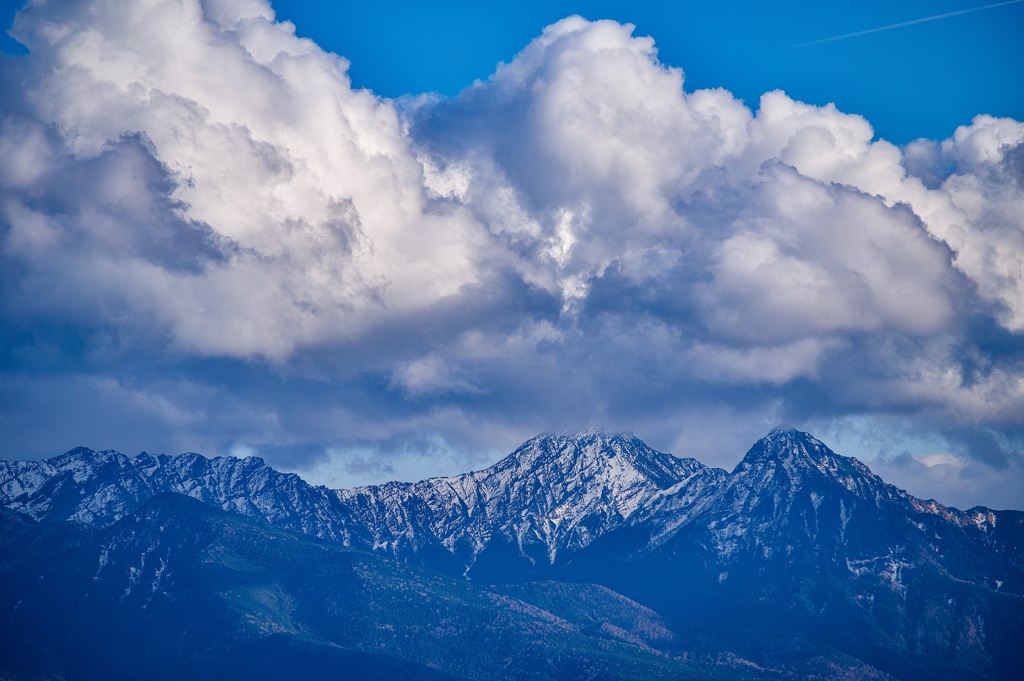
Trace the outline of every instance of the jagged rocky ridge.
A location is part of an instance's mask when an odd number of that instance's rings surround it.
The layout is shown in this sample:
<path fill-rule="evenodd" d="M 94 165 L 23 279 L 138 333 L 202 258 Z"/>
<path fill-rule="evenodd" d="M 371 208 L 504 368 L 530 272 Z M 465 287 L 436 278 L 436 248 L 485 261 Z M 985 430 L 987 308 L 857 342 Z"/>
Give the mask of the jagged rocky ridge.
<path fill-rule="evenodd" d="M 490 468 L 462 475 L 338 490 L 309 485 L 298 476 L 275 471 L 258 458 L 205 457 L 199 454 L 126 456 L 111 450 L 98 452 L 82 447 L 45 461 L 0 461 L 0 504 L 40 521 L 70 520 L 105 526 L 136 510 L 157 493 L 177 492 L 226 510 L 315 537 L 472 574 L 474 563 L 489 550 L 533 566 L 553 565 L 615 531 L 642 525 L 650 535 L 641 551 L 651 551 L 688 526 L 700 528 L 724 565 L 750 551 L 767 551 L 798 527 L 803 543 L 846 542 L 846 527 L 855 513 L 881 515 L 889 536 L 893 513 L 907 519 L 895 526 L 938 535 L 941 527 L 955 528 L 1005 556 L 1017 568 L 1024 567 L 1021 545 L 1013 545 L 1024 513 L 978 508 L 963 511 L 916 498 L 880 479 L 858 460 L 837 455 L 811 435 L 778 428 L 756 443 L 731 473 L 657 451 L 631 435 L 596 432 L 536 436 Z"/>
<path fill-rule="evenodd" d="M 921 532 L 944 524 L 966 532 L 1005 554 L 1019 568 L 1024 566 L 1020 547 L 1004 546 L 996 526 L 1019 525 L 1022 513 L 978 507 L 965 512 L 913 497 L 882 480 L 859 461 L 835 454 L 817 439 L 800 431 L 776 429 L 757 442 L 732 473 L 655 451 L 633 435 L 596 432 L 537 436 L 490 468 L 461 475 L 334 490 L 308 484 L 297 475 L 273 470 L 257 457 L 208 459 L 198 454 L 126 456 L 117 452 L 80 448 L 46 461 L 0 461 L 0 504 L 40 521 L 72 520 L 101 525 L 110 524 L 161 493 L 175 493 L 307 535 L 407 559 L 427 550 L 441 550 L 468 569 L 486 548 L 501 545 L 531 564 L 552 564 L 618 529 L 640 524 L 650 527 L 650 547 L 662 544 L 689 523 L 708 528 L 717 553 L 726 561 L 742 547 L 759 547 L 798 523 L 806 529 L 807 541 L 817 541 L 821 522 L 842 542 L 855 508 L 906 515 Z"/>
<path fill-rule="evenodd" d="M 962 511 L 917 498 L 887 484 L 856 459 L 839 456 L 809 434 L 776 429 L 755 444 L 732 473 L 652 450 L 632 436 L 597 432 L 538 436 L 489 469 L 454 477 L 341 490 L 310 486 L 294 475 L 277 473 L 258 459 L 205 458 L 199 455 L 126 457 L 117 453 L 79 449 L 43 462 L 0 462 L 0 503 L 46 524 L 69 519 L 104 527 L 132 513 L 161 491 L 185 494 L 228 511 L 350 547 L 380 553 L 480 582 L 522 582 L 539 578 L 604 584 L 677 622 L 706 622 L 722 631 L 760 626 L 834 647 L 898 678 L 1018 678 L 1024 669 L 1019 643 L 1024 623 L 1024 512 L 978 508 Z"/>
<path fill-rule="evenodd" d="M 912 546 L 918 546 L 922 558 L 943 562 L 972 546 L 990 551 L 1007 576 L 1016 574 L 1022 567 L 1021 523 L 1024 515 L 1021 511 L 997 511 L 980 506 L 963 512 L 931 500 L 921 500 L 882 480 L 859 460 L 838 455 L 814 437 L 797 431 L 776 429 L 756 443 L 721 485 L 690 508 L 685 523 L 690 533 L 699 532 L 713 547 L 722 567 L 747 562 L 756 554 L 764 560 L 778 559 L 783 564 L 791 563 L 796 547 L 843 565 L 854 574 L 872 569 L 872 565 L 892 576 L 894 586 L 899 587 L 898 570 L 891 565 Z M 992 589 L 1004 588 L 1005 582 L 994 575 L 986 577 Z M 1011 588 L 1020 593 L 1024 585 L 1016 582 Z M 785 548 L 785 557 L 772 553 Z"/>
<path fill-rule="evenodd" d="M 684 620 L 699 620 L 727 628 L 746 618 L 760 619 L 770 627 L 826 642 L 900 678 L 1019 678 L 1024 671 L 1024 655 L 1019 648 L 1024 630 L 1024 512 L 978 508 L 962 511 L 919 499 L 885 482 L 856 459 L 839 456 L 809 434 L 791 430 L 775 430 L 755 444 L 736 468 L 708 493 L 693 502 L 666 532 L 640 523 L 615 530 L 582 551 L 568 567 L 568 577 L 582 581 L 597 580 L 642 603 L 663 603 L 658 612 Z M 640 534 L 623 541 L 620 535 Z"/>
<path fill-rule="evenodd" d="M 257 457 L 208 459 L 193 453 L 176 456 L 142 454 L 132 458 L 116 452 L 78 448 L 49 460 L 0 462 L 0 503 L 42 522 L 73 520 L 102 525 L 114 522 L 160 492 L 181 493 L 229 511 L 264 520 L 279 527 L 468 575 L 482 556 L 502 565 L 510 558 L 529 566 L 548 566 L 637 517 L 680 513 L 727 476 L 725 471 L 655 451 L 633 436 L 591 432 L 577 435 L 543 435 L 532 439 L 489 469 L 451 477 L 338 490 L 309 485 L 295 475 L 276 472 Z"/>
<path fill-rule="evenodd" d="M 794 538 L 820 552 L 848 544 L 846 533 L 851 519 L 871 516 L 881 523 L 873 543 L 896 544 L 910 529 L 935 543 L 963 537 L 986 545 L 1017 570 L 1024 568 L 1023 546 L 1016 544 L 1024 513 L 979 507 L 964 511 L 921 500 L 881 480 L 858 460 L 837 455 L 809 434 L 777 428 L 755 444 L 732 473 L 654 450 L 634 436 L 599 432 L 536 436 L 490 468 L 462 475 L 338 490 L 308 484 L 296 475 L 277 472 L 258 458 L 205 457 L 199 454 L 126 456 L 111 450 L 98 452 L 82 447 L 45 461 L 0 461 L 0 504 L 42 522 L 69 520 L 104 526 L 132 512 L 158 493 L 173 492 L 288 530 L 472 575 L 475 563 L 490 550 L 521 562 L 521 567 L 557 565 L 602 537 L 639 526 L 649 535 L 639 553 L 652 551 L 686 528 L 700 530 L 723 566 L 757 550 L 769 559 L 774 545 Z M 858 556 L 849 564 L 853 573 L 865 568 L 871 557 Z M 943 538 L 941 528 L 955 530 Z"/>

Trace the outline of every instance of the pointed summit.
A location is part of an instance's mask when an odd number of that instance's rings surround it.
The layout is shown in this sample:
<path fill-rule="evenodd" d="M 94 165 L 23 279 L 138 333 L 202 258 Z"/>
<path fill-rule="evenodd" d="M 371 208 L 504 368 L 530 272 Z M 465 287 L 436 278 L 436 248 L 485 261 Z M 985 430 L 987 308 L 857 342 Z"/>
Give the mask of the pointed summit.
<path fill-rule="evenodd" d="M 877 478 L 866 465 L 854 458 L 841 456 L 835 453 L 819 440 L 808 433 L 793 429 L 776 428 L 754 444 L 734 470 L 732 475 L 739 475 L 759 470 L 772 473 L 776 477 L 783 475 L 795 483 L 799 483 L 809 476 L 814 477 L 821 476 L 840 483 L 852 491 L 856 488 L 856 480 L 864 477 Z"/>
<path fill-rule="evenodd" d="M 488 470 L 498 472 L 515 471 L 525 477 L 535 477 L 546 473 L 569 479 L 579 478 L 592 479 L 596 477 L 613 489 L 624 483 L 640 480 L 660 489 L 666 489 L 705 467 L 694 459 L 683 459 L 655 450 L 631 434 L 594 429 L 575 433 L 541 434 L 524 443 L 517 450 Z"/>
<path fill-rule="evenodd" d="M 726 557 L 757 550 L 762 545 L 781 547 L 800 544 L 819 545 L 819 530 L 825 527 L 836 528 L 832 541 L 841 543 L 855 508 L 858 516 L 877 518 L 883 509 L 901 512 L 908 508 L 908 495 L 886 483 L 857 459 L 838 455 L 810 434 L 793 429 L 776 428 L 755 443 L 724 482 L 715 498 L 702 508 L 698 524 L 706 523 L 720 552 Z"/>
<path fill-rule="evenodd" d="M 586 432 L 537 435 L 490 468 L 450 478 L 434 478 L 411 484 L 397 483 L 337 492 L 339 501 L 348 507 L 359 504 L 360 521 L 368 527 L 388 527 L 388 551 L 400 558 L 416 551 L 418 545 L 428 541 L 442 542 L 453 552 L 465 551 L 465 574 L 475 579 L 499 579 L 513 568 L 520 571 L 552 565 L 563 555 L 568 557 L 613 530 L 624 526 L 637 512 L 669 498 L 678 506 L 698 496 L 704 485 L 712 484 L 722 476 L 693 459 L 683 459 L 654 450 L 632 435 L 590 429 Z M 383 534 L 374 544 L 385 545 Z"/>

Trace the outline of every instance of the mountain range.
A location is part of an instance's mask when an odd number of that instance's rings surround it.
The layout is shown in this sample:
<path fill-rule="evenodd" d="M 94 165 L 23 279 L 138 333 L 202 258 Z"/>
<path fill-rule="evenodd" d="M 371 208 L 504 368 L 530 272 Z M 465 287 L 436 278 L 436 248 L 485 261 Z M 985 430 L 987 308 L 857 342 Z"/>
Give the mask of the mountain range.
<path fill-rule="evenodd" d="M 0 644 L 9 678 L 137 678 L 143 670 L 160 668 L 167 678 L 279 678 L 298 659 L 311 679 L 345 672 L 345 678 L 781 678 L 1024 679 L 1024 512 L 979 507 L 963 511 L 920 499 L 886 483 L 856 459 L 840 456 L 806 432 L 776 429 L 755 444 L 731 473 L 654 450 L 632 435 L 596 431 L 535 437 L 490 468 L 452 477 L 334 491 L 273 470 L 258 458 L 127 455 L 79 448 L 45 461 L 0 461 Z"/>

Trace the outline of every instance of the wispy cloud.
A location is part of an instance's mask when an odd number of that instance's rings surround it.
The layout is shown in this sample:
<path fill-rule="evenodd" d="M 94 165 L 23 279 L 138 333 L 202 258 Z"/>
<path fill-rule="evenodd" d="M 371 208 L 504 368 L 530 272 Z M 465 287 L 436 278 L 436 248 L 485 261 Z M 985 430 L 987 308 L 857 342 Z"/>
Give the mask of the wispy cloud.
<path fill-rule="evenodd" d="M 935 21 L 1021 3 L 1023 0 L 1008 0 L 1003 2 L 995 3 L 979 7 L 970 8 L 883 26 L 797 44 L 790 47 L 804 47 L 833 42 L 866 35 L 882 32 Z"/>

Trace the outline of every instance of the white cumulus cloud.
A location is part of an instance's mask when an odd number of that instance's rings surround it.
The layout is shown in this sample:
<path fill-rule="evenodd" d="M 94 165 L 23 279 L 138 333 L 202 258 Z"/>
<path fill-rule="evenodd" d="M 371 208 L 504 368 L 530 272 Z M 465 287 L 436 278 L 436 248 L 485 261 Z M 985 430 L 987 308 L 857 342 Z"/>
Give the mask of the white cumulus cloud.
<path fill-rule="evenodd" d="M 209 442 L 216 427 L 241 448 L 308 446 L 321 452 L 384 452 L 373 444 L 429 427 L 455 446 L 542 427 L 564 428 L 596 418 L 619 428 L 662 422 L 664 442 L 717 440 L 696 426 L 706 414 L 827 422 L 829 418 L 899 414 L 967 443 L 979 427 L 1001 433 L 984 461 L 999 463 L 1024 430 L 1024 123 L 981 115 L 943 140 L 918 140 L 902 148 L 877 139 L 866 118 L 769 91 L 753 110 L 724 89 L 687 90 L 683 69 L 660 63 L 653 39 L 635 36 L 630 25 L 570 17 L 548 27 L 519 54 L 455 98 L 411 97 L 398 103 L 350 86 L 347 61 L 302 38 L 262 0 L 34 1 L 19 13 L 11 32 L 30 52 L 3 65 L 0 113 L 0 304 L 19 386 L 29 385 L 35 371 L 57 376 L 35 391 L 18 418 L 37 424 L 46 388 L 132 385 L 121 403 Z M 246 393 L 246 381 L 266 387 L 267 375 L 279 377 L 289 403 Z M 240 415 L 248 399 L 260 418 L 211 416 L 219 400 Z M 176 403 L 200 393 L 203 410 Z M 204 387 L 158 394 L 166 384 Z"/>
<path fill-rule="evenodd" d="M 81 288 L 94 290 L 96 298 L 115 297 L 133 313 L 165 326 L 175 343 L 187 351 L 217 355 L 285 357 L 298 347 L 364 328 L 376 316 L 430 304 L 477 279 L 478 227 L 453 210 L 441 215 L 431 209 L 424 187 L 422 166 L 412 155 L 393 104 L 349 85 L 346 61 L 297 36 L 291 24 L 275 22 L 266 2 L 199 2 L 195 0 L 142 0 L 124 5 L 106 2 L 39 3 L 20 12 L 12 32 L 30 48 L 30 83 L 25 94 L 37 120 L 7 122 L 0 143 L 13 157 L 38 159 L 7 171 L 6 185 L 18 189 L 51 177 L 56 184 L 77 167 L 91 164 L 103 176 L 83 178 L 83 195 L 69 215 L 48 204 L 35 209 L 23 194 L 7 199 L 3 213 L 14 227 L 7 249 L 26 256 L 41 277 L 54 275 L 44 269 L 61 259 Z M 148 225 L 147 205 L 156 202 L 177 231 L 203 231 L 216 257 L 198 251 L 191 271 L 176 271 L 131 244 Z M 25 251 L 48 240 L 23 234 L 29 221 L 37 232 L 59 234 L 43 259 Z M 89 240 L 87 253 L 66 250 L 80 237 Z M 47 141 L 39 126 L 57 130 Z M 62 159 L 46 168 L 47 157 Z"/>

